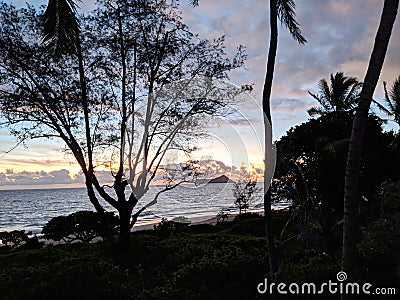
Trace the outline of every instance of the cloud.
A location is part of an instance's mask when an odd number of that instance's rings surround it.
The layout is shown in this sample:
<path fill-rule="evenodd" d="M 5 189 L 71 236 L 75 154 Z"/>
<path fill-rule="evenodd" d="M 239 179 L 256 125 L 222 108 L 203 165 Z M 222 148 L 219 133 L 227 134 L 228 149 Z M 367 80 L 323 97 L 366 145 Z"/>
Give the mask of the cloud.
<path fill-rule="evenodd" d="M 84 187 L 85 178 L 82 173 L 75 174 L 71 174 L 69 170 L 65 169 L 56 170 L 48 172 L 42 170 L 40 171 L 15 171 L 11 169 L 8 169 L 4 172 L 0 172 L 0 188 L 13 188 L 30 187 L 51 188 L 52 186 L 57 187 Z M 202 166 L 203 170 L 207 169 L 207 178 L 211 178 L 225 174 L 233 178 L 237 177 L 240 172 L 239 166 L 230 166 L 221 161 L 210 159 L 212 158 L 204 158 L 198 163 Z M 112 184 L 113 178 L 110 172 L 106 171 L 96 171 L 96 177 L 101 184 Z M 175 165 L 172 163 L 167 166 L 162 164 L 156 175 L 153 183 L 158 184 L 162 184 L 165 179 L 165 173 L 163 170 L 169 169 Z"/>
<path fill-rule="evenodd" d="M 369 0 L 298 0 L 296 4 L 296 14 L 303 33 L 309 42 L 301 47 L 293 40 L 285 27 L 279 26 L 279 38 L 272 94 L 272 112 L 274 137 L 279 138 L 291 127 L 308 119 L 307 108 L 316 104 L 306 91 L 318 91 L 317 83 L 322 78 L 328 78 L 330 73 L 342 71 L 347 75 L 357 77 L 361 82 L 364 78 L 380 18 L 383 1 Z M 226 35 L 226 51 L 231 54 L 239 44 L 245 45 L 248 58 L 246 64 L 247 70 L 234 71 L 231 76 L 231 81 L 238 85 L 253 83 L 256 100 L 260 103 L 265 74 L 269 39 L 269 8 L 268 1 L 256 0 L 229 0 L 211 1 L 203 0 L 199 7 L 193 8 L 188 1 L 181 1 L 183 21 L 188 24 L 189 28 L 203 37 L 214 38 L 221 35 Z M 397 35 L 400 30 L 400 22 L 396 22 L 379 82 L 374 97 L 379 100 L 383 98 L 382 81 L 393 82 L 400 72 L 400 40 Z M 30 164 L 39 168 L 43 157 L 33 157 L 22 153 L 17 159 L 1 160 L 4 170 L 11 167 L 20 170 Z M 57 161 L 55 157 L 47 162 L 49 168 L 69 168 L 66 161 L 61 159 Z M 261 108 L 255 106 L 246 110 L 252 125 L 256 121 L 252 116 L 263 117 L 254 113 Z M 84 11 L 94 7 L 92 0 L 86 0 L 81 5 Z M 2 149 L 9 149 L 11 144 L 3 133 L 0 142 L 6 144 Z M 29 147 L 32 152 L 45 152 L 38 150 L 40 145 Z M 29 1 L 33 4 L 46 4 L 45 0 Z M 19 6 L 23 6 L 25 1 L 20 0 L 12 2 Z M 47 149 L 43 159 L 49 158 L 51 149 Z M 239 126 L 242 121 L 239 117 L 235 124 Z"/>
<path fill-rule="evenodd" d="M 14 171 L 9 169 L 4 172 L 0 173 L 0 186 L 6 186 L 29 185 L 44 185 L 63 184 L 67 184 L 82 183 L 76 181 L 76 179 L 71 176 L 70 171 L 65 169 L 57 170 L 49 172 L 41 171 Z"/>
<path fill-rule="evenodd" d="M 279 98 L 277 99 L 272 99 L 271 104 L 272 109 L 279 112 L 284 113 L 291 112 L 304 111 L 313 106 L 309 103 L 308 103 L 301 99 L 295 99 Z"/>
<path fill-rule="evenodd" d="M 293 40 L 285 27 L 279 26 L 279 38 L 272 94 L 272 99 L 289 99 L 296 98 L 304 104 L 294 101 L 281 102 L 277 101 L 272 103 L 273 107 L 274 131 L 276 136 L 280 136 L 290 127 L 299 122 L 304 122 L 308 117 L 305 111 L 312 100 L 306 90 L 317 90 L 317 83 L 322 78 L 327 78 L 331 72 L 343 71 L 347 76 L 354 76 L 363 81 L 367 67 L 380 17 L 383 3 L 375 0 L 356 0 L 352 1 L 342 0 L 305 0 L 296 2 L 296 14 L 303 33 L 309 42 L 301 47 Z M 235 83 L 239 84 L 251 82 L 254 86 L 257 99 L 261 99 L 261 94 L 264 81 L 269 38 L 269 8 L 267 2 L 259 0 L 248 1 L 231 0 L 203 1 L 198 8 L 185 7 L 185 11 L 190 10 L 192 17 L 186 21 L 201 35 L 226 34 L 227 49 L 233 49 L 238 43 L 247 46 L 248 60 L 246 64 L 249 72 L 235 72 L 231 78 Z M 396 21 L 380 81 L 392 82 L 399 75 L 400 65 L 400 41 L 395 34 L 400 31 L 400 23 Z M 375 95 L 378 99 L 383 97 L 382 87 L 380 83 L 377 88 Z"/>

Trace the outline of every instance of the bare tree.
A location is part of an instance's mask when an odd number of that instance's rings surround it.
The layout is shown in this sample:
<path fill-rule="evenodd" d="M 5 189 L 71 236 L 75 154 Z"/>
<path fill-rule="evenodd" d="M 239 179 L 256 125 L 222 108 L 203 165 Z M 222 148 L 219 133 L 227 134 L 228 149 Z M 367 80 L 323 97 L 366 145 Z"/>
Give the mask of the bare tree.
<path fill-rule="evenodd" d="M 45 14 L 36 11 L 32 6 L 18 10 L 10 4 L 0 3 L 0 95 L 1 113 L 8 129 L 22 141 L 33 138 L 58 138 L 62 140 L 81 168 L 85 178 L 88 195 L 97 212 L 104 214 L 104 201 L 117 210 L 120 218 L 120 232 L 119 239 L 122 250 L 129 246 L 130 231 L 138 216 L 149 204 L 133 213 L 138 201 L 148 189 L 167 151 L 175 149 L 189 153 L 194 150 L 192 142 L 200 136 L 199 124 L 225 107 L 230 94 L 225 92 L 216 80 L 226 79 L 229 71 L 241 66 L 245 57 L 242 46 L 230 60 L 224 51 L 224 37 L 213 40 L 202 39 L 190 31 L 182 22 L 175 2 L 161 1 L 117 1 L 105 0 L 99 2 L 97 9 L 87 16 L 77 16 L 73 1 L 64 1 L 65 6 L 49 6 Z M 100 183 L 95 171 L 106 164 L 114 177 L 112 185 Z M 186 170 L 186 181 L 190 171 L 193 176 L 197 172 L 195 166 Z M 175 184 L 168 184 L 164 191 L 171 189 Z M 44 23 L 45 27 L 44 44 L 42 40 Z M 57 9 L 63 9 L 70 13 L 61 12 Z"/>

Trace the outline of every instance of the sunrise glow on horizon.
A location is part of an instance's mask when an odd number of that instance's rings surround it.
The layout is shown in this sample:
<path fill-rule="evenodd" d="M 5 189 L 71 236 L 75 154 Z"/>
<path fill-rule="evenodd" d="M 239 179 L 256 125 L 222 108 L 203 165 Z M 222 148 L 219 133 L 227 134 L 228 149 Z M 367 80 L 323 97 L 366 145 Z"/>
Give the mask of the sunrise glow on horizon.
<path fill-rule="evenodd" d="M 271 103 L 274 135 L 274 141 L 283 136 L 288 129 L 308 120 L 307 109 L 315 105 L 315 101 L 309 96 L 308 91 L 318 91 L 317 83 L 322 78 L 327 78 L 331 72 L 342 71 L 349 76 L 355 76 L 361 81 L 364 77 L 379 18 L 376 1 L 370 0 L 344 1 L 323 1 L 315 0 L 309 5 L 302 5 L 301 0 L 297 5 L 296 16 L 309 43 L 300 47 L 291 39 L 287 30 L 281 30 Z M 199 151 L 192 156 L 197 159 L 209 159 L 223 162 L 227 166 L 254 165 L 262 169 L 264 159 L 263 150 L 263 122 L 259 107 L 265 72 L 267 48 L 269 35 L 264 1 L 228 1 L 206 1 L 195 9 L 184 0 L 181 5 L 183 21 L 195 32 L 210 39 L 225 34 L 228 53 L 240 44 L 245 45 L 247 54 L 246 69 L 236 70 L 231 74 L 230 81 L 237 85 L 252 84 L 254 88 L 252 96 L 258 104 L 248 108 L 244 102 L 243 111 L 247 112 L 246 120 L 252 125 L 225 123 L 221 126 L 209 126 L 210 138 L 199 141 Z M 15 138 L 10 136 L 6 128 L 0 128 L 0 189 L 35 185 L 37 178 L 36 173 L 41 173 L 51 186 L 58 184 L 71 186 L 78 183 L 81 170 L 72 155 L 63 151 L 64 143 L 54 140 L 35 140 L 26 142 L 27 149 L 22 144 L 7 154 L 18 142 Z M 395 36 L 391 41 L 382 73 L 374 97 L 378 100 L 383 98 L 383 90 L 382 81 L 393 82 L 400 68 L 400 40 Z M 94 7 L 93 1 L 82 1 L 81 8 L 87 11 Z M 95 171 L 99 172 L 110 173 L 110 169 L 100 164 Z M 8 1 L 19 7 L 25 6 L 25 1 Z M 358 18 L 352 18 L 352 7 L 358 7 Z M 46 1 L 31 1 L 33 5 L 46 4 Z M 393 32 L 400 32 L 398 21 Z M 323 24 L 315 32 L 315 24 Z M 238 118 L 231 123 L 240 123 L 242 119 Z M 388 122 L 388 128 L 395 126 Z M 227 11 L 227 7 L 234 8 Z"/>

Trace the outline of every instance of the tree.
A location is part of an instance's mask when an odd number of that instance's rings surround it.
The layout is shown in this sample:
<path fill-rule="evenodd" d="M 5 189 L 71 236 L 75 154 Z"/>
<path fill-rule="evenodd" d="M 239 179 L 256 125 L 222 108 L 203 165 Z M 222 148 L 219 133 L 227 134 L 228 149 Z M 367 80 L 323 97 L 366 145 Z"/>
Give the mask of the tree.
<path fill-rule="evenodd" d="M 345 169 L 353 118 L 353 112 L 333 112 L 325 114 L 317 119 L 311 118 L 306 122 L 290 129 L 277 143 L 277 161 L 272 188 L 273 201 L 291 201 L 291 220 L 303 231 L 313 228 L 315 233 L 324 239 L 324 251 L 336 256 L 340 244 L 338 232 L 333 230 L 343 218 L 343 205 L 344 185 L 343 176 Z M 383 132 L 382 126 L 383 121 L 374 115 L 369 114 L 365 140 L 361 163 L 363 171 L 361 176 L 360 195 L 369 201 L 361 201 L 359 207 L 365 217 L 375 216 L 379 203 L 380 197 L 376 195 L 382 183 L 386 181 L 395 181 L 399 179 L 398 171 L 400 164 L 395 161 L 398 156 L 395 150 L 390 147 L 393 139 L 393 132 Z"/>
<path fill-rule="evenodd" d="M 330 112 L 341 111 L 353 111 L 356 107 L 360 94 L 362 83 L 358 82 L 357 78 L 344 76 L 344 72 L 338 72 L 334 74 L 336 75 L 330 74 L 330 87 L 326 79 L 321 79 L 318 84 L 320 92 L 317 95 L 309 91 L 308 93 L 321 104 L 321 107 L 312 107 L 307 110 L 310 116 L 320 116 Z M 384 107 L 378 102 L 372 99 L 372 102 L 380 108 L 386 111 Z"/>
<path fill-rule="evenodd" d="M 319 102 L 322 107 L 313 107 L 307 110 L 310 116 L 321 115 L 334 111 L 347 111 L 355 108 L 362 84 L 354 77 L 346 77 L 343 72 L 338 72 L 334 74 L 330 74 L 330 87 L 326 79 L 321 79 L 318 84 L 319 89 L 319 93 L 315 94 L 309 91 L 308 93 L 316 100 Z"/>
<path fill-rule="evenodd" d="M 162 173 L 165 178 L 166 186 L 156 196 L 198 176 L 201 169 L 197 162 L 192 160 L 176 164 L 174 170 L 166 170 L 164 163 L 168 151 L 180 151 L 190 155 L 196 148 L 193 142 L 204 134 L 199 125 L 207 118 L 224 110 L 227 102 L 233 96 L 231 87 L 215 80 L 227 78 L 228 71 L 242 66 L 245 57 L 242 46 L 230 60 L 223 49 L 224 37 L 213 40 L 203 39 L 192 33 L 182 22 L 175 2 L 159 1 L 134 1 L 130 2 L 105 0 L 98 3 L 98 8 L 90 15 L 77 17 L 73 1 L 50 1 L 47 11 L 42 15 L 31 6 L 18 10 L 6 3 L 0 3 L 0 96 L 1 112 L 10 131 L 22 141 L 32 138 L 57 138 L 62 140 L 84 173 L 89 198 L 98 213 L 106 216 L 103 201 L 119 212 L 119 241 L 122 250 L 129 246 L 130 231 L 140 213 L 158 200 L 151 201 L 133 213 L 133 209 L 150 187 L 150 183 Z M 112 176 L 112 184 L 99 182 L 96 171 L 102 168 L 110 169 Z"/>
<path fill-rule="evenodd" d="M 354 279 L 355 259 L 356 233 L 357 222 L 356 221 L 356 209 L 359 192 L 359 179 L 361 167 L 361 155 L 363 147 L 368 113 L 372 100 L 373 93 L 376 87 L 386 54 L 394 22 L 396 18 L 399 2 L 398 0 L 385 0 L 380 21 L 368 67 L 361 92 L 353 123 L 346 168 L 344 196 L 343 242 L 342 261 L 342 270 L 348 273 L 349 279 Z"/>
<path fill-rule="evenodd" d="M 298 23 L 295 18 L 295 4 L 293 0 L 270 0 L 270 39 L 266 74 L 263 89 L 262 103 L 264 116 L 265 140 L 265 146 L 264 173 L 264 209 L 268 247 L 268 252 L 270 271 L 274 273 L 277 271 L 277 265 L 274 240 L 271 225 L 271 207 L 272 203 L 271 198 L 271 193 L 269 189 L 270 180 L 268 172 L 270 172 L 274 168 L 273 163 L 271 160 L 272 154 L 267 152 L 268 145 L 272 145 L 272 124 L 270 102 L 273 78 L 278 42 L 278 17 L 282 24 L 287 27 L 292 37 L 300 44 L 306 43 L 306 40 L 301 33 Z"/>
<path fill-rule="evenodd" d="M 387 108 L 384 109 L 387 114 L 393 117 L 395 122 L 400 126 L 400 75 L 394 82 L 391 87 L 389 91 L 387 89 L 387 84 L 386 82 L 382 83 L 384 84 L 385 99 Z"/>
<path fill-rule="evenodd" d="M 233 191 L 235 200 L 235 204 L 239 209 L 239 214 L 242 214 L 242 211 L 246 212 L 250 205 L 253 201 L 257 193 L 259 192 L 259 188 L 257 186 L 257 175 L 253 172 L 249 172 L 243 165 L 240 169 L 240 176 L 234 184 Z"/>

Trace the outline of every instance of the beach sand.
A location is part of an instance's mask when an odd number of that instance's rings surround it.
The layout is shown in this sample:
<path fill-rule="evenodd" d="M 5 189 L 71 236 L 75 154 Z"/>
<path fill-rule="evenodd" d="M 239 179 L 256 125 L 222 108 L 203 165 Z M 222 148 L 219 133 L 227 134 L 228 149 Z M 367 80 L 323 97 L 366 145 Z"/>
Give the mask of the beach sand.
<path fill-rule="evenodd" d="M 189 226 L 203 224 L 216 225 L 218 219 L 216 215 L 206 215 L 208 216 L 203 216 L 188 218 L 191 222 Z M 137 224 L 132 228 L 132 231 L 150 230 L 154 229 L 154 225 L 158 224 L 161 220 L 162 219 L 157 219 L 155 220 L 154 220 Z M 239 214 L 239 211 L 233 211 L 235 212 L 230 212 L 227 217 L 224 221 L 226 222 L 233 221 L 235 217 Z M 261 215 L 263 215 L 263 211 L 262 209 L 258 209 L 256 210 L 249 210 L 246 212 L 251 213 L 257 213 Z"/>

